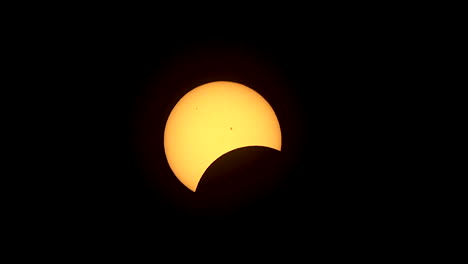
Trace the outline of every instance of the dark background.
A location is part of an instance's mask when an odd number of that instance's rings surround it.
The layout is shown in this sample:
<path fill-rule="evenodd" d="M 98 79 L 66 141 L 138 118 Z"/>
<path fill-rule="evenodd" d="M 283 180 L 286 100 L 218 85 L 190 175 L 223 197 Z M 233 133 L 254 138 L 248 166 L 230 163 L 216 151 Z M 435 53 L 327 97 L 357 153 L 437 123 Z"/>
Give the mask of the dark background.
<path fill-rule="evenodd" d="M 403 94 L 396 88 L 401 78 L 401 52 L 404 44 L 387 24 L 345 19 L 332 21 L 316 19 L 293 26 L 283 23 L 209 27 L 165 25 L 164 21 L 121 23 L 102 22 L 84 26 L 79 23 L 51 33 L 52 42 L 46 42 L 47 50 L 40 58 L 50 59 L 45 71 L 52 77 L 54 90 L 48 99 L 54 132 L 46 132 L 53 143 L 46 148 L 52 153 L 48 161 L 54 165 L 53 174 L 44 194 L 48 199 L 41 214 L 67 232 L 97 235 L 108 240 L 120 237 L 157 239 L 172 237 L 174 233 L 196 238 L 208 236 L 263 238 L 274 230 L 276 234 L 313 236 L 327 241 L 337 237 L 352 239 L 366 234 L 371 237 L 397 230 L 401 221 L 402 197 L 406 191 L 398 165 L 398 135 L 403 132 L 392 126 L 394 113 L 399 111 L 393 99 Z M 279 119 L 282 130 L 283 148 L 281 155 L 265 154 L 274 161 L 262 159 L 256 164 L 249 164 L 238 173 L 265 177 L 262 173 L 270 173 L 283 180 L 266 194 L 236 210 L 229 208 L 228 212 L 199 211 L 191 198 L 193 194 L 174 177 L 166 162 L 162 143 L 164 125 L 173 106 L 188 90 L 204 83 L 217 80 L 236 81 L 255 89 L 270 102 Z M 275 170 L 266 172 L 269 162 Z"/>

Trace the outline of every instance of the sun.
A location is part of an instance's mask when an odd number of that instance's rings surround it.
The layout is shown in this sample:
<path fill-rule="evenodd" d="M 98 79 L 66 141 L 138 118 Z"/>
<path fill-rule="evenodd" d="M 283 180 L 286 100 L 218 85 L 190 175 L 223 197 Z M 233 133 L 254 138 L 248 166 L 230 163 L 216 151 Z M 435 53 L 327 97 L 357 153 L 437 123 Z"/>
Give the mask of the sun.
<path fill-rule="evenodd" d="M 281 151 L 281 131 L 279 122 L 273 109 L 267 101 L 256 91 L 240 83 L 225 81 L 216 81 L 201 85 L 191 90 L 178 101 L 171 112 L 167 120 L 164 133 L 164 149 L 169 166 L 175 175 L 186 187 L 195 192 L 198 184 L 206 169 L 220 156 L 235 149 L 248 146 L 263 146 Z"/>

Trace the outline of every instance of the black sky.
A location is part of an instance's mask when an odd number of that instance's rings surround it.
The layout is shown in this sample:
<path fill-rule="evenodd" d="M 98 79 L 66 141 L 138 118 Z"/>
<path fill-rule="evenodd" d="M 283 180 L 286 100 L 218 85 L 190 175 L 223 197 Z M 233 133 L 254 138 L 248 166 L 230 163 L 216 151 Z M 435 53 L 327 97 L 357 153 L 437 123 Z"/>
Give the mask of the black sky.
<path fill-rule="evenodd" d="M 391 122 L 391 100 L 401 90 L 395 89 L 395 78 L 398 74 L 399 45 L 383 33 L 388 29 L 382 24 L 369 24 L 337 22 L 307 23 L 279 28 L 281 23 L 263 27 L 213 27 L 171 28 L 159 22 L 146 23 L 123 24 L 99 23 L 94 26 L 70 26 L 59 32 L 52 33 L 52 39 L 57 40 L 50 69 L 58 88 L 52 93 L 54 124 L 61 131 L 49 134 L 59 145 L 52 150 L 59 180 L 51 181 L 51 214 L 63 216 L 65 229 L 71 226 L 84 230 L 98 230 L 108 234 L 140 235 L 161 234 L 175 230 L 184 233 L 186 226 L 200 226 L 190 231 L 197 236 L 227 232 L 233 236 L 237 230 L 254 230 L 267 233 L 271 227 L 284 234 L 313 234 L 325 237 L 330 233 L 351 232 L 384 228 L 399 197 L 391 191 L 402 182 L 392 165 L 399 159 L 382 150 L 392 144 L 392 128 L 386 121 Z M 200 213 L 192 204 L 189 191 L 173 177 L 165 160 L 162 142 L 162 133 L 167 116 L 178 99 L 191 89 L 201 84 L 218 80 L 237 81 L 255 89 L 270 102 L 279 119 L 283 134 L 283 150 L 280 158 L 271 153 L 264 155 L 278 162 L 270 162 L 283 182 L 249 205 L 225 214 Z M 268 173 L 268 159 L 246 167 L 257 173 Z M 238 168 L 243 175 L 250 172 Z"/>

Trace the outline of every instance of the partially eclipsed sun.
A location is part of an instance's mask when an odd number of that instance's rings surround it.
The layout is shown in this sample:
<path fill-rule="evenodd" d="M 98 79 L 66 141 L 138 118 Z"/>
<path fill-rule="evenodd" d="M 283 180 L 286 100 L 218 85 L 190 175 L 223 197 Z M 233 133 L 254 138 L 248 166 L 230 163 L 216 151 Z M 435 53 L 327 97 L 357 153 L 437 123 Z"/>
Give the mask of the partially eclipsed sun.
<path fill-rule="evenodd" d="M 164 134 L 164 143 L 165 153 L 170 167 L 176 176 L 186 187 L 195 192 L 198 184 L 206 169 L 220 156 L 234 149 L 249 146 L 260 146 L 269 147 L 281 151 L 281 132 L 279 122 L 272 108 L 264 98 L 252 89 L 239 83 L 223 81 L 216 81 L 199 86 L 189 92 L 179 100 L 171 112 L 167 121 Z"/>

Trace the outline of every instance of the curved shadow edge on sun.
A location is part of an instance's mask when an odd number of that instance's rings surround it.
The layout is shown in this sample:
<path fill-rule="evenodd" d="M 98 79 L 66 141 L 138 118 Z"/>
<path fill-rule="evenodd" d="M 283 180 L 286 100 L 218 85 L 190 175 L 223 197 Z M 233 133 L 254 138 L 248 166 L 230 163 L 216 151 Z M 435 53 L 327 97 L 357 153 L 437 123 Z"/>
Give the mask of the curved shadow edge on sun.
<path fill-rule="evenodd" d="M 249 146 L 236 149 L 224 154 L 214 161 L 204 173 L 194 194 L 195 207 L 203 214 L 207 216 L 220 216 L 232 214 L 237 212 L 265 206 L 269 202 L 271 202 L 271 198 L 280 192 L 282 183 L 285 179 L 285 163 L 281 152 L 272 148 L 261 146 Z"/>

